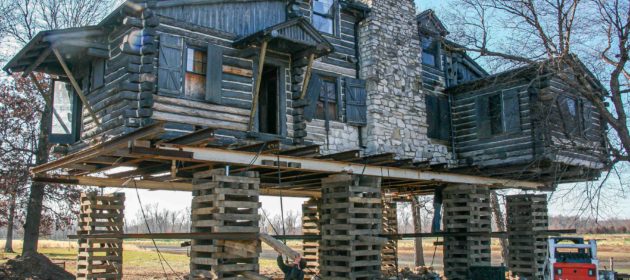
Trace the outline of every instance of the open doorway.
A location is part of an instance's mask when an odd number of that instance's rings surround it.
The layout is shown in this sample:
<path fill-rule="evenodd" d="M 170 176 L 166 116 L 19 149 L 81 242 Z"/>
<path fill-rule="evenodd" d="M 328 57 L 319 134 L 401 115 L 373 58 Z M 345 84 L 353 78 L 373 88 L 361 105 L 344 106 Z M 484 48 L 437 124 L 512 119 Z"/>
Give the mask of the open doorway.
<path fill-rule="evenodd" d="M 279 104 L 280 100 L 279 91 L 279 68 L 272 65 L 264 65 L 263 72 L 261 79 L 258 114 L 259 124 L 259 132 L 271 134 L 280 134 L 279 128 L 280 126 L 279 120 L 280 120 Z"/>

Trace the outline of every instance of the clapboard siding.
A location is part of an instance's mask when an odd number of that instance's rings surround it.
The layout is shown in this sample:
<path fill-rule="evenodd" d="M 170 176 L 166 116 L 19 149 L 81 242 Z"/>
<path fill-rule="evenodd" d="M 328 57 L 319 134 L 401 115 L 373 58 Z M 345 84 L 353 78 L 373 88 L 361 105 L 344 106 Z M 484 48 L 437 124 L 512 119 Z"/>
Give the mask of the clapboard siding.
<path fill-rule="evenodd" d="M 285 1 L 259 1 L 237 2 L 231 3 L 227 1 L 223 3 L 213 4 L 187 5 L 162 8 L 157 8 L 156 12 L 160 15 L 166 16 L 181 21 L 234 34 L 240 36 L 245 36 L 282 22 L 286 21 L 286 5 Z"/>

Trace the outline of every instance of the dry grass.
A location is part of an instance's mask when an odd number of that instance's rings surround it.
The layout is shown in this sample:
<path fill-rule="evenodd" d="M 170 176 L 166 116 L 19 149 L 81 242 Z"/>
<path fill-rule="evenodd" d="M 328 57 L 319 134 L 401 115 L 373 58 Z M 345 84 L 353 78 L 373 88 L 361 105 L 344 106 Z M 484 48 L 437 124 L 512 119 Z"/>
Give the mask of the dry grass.
<path fill-rule="evenodd" d="M 125 242 L 124 263 L 124 269 L 125 279 L 183 279 L 189 268 L 189 258 L 184 252 L 172 253 L 167 249 L 178 248 L 181 241 L 173 240 L 157 240 L 160 247 L 164 247 L 163 252 L 164 257 L 175 273 L 163 262 L 165 266 L 163 270 L 157 255 L 152 249 L 152 242 L 133 240 Z M 598 256 L 602 264 L 607 266 L 609 258 L 614 257 L 617 271 L 630 274 L 630 235 L 589 235 L 585 238 L 598 239 Z M 56 261 L 65 263 L 66 269 L 72 273 L 76 273 L 76 243 L 72 241 L 61 241 L 41 240 L 40 245 L 40 251 Z M 275 261 L 277 254 L 268 245 L 263 245 L 263 250 L 260 261 L 262 273 L 269 276 L 281 276 L 280 272 L 277 268 Z M 438 245 L 437 250 L 433 244 L 436 239 L 423 239 L 423 245 L 425 252 L 425 259 L 428 265 L 433 260 L 433 265 L 438 271 L 442 271 L 442 247 Z M 414 248 L 413 241 L 409 240 L 399 241 L 399 263 L 400 267 L 413 265 Z M 500 250 L 498 240 L 493 240 L 492 245 L 493 256 L 492 254 L 493 263 L 497 265 L 501 263 Z M 0 264 L 7 259 L 15 257 L 15 254 L 0 253 Z M 288 241 L 289 246 L 298 250 L 302 247 L 300 241 Z M 21 251 L 21 241 L 15 241 L 14 246 L 15 251 Z M 0 248 L 4 248 L 4 243 L 0 241 Z M 435 257 L 432 256 L 435 249 Z"/>

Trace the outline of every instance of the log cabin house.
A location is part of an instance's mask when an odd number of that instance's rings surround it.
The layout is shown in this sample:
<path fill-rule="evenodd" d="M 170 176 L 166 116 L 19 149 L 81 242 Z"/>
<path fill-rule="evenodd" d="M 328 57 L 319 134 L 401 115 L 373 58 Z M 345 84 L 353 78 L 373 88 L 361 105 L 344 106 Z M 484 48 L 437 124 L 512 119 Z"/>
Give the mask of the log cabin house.
<path fill-rule="evenodd" d="M 246 174 L 259 178 L 261 195 L 310 197 L 327 212 L 340 201 L 331 186 L 377 187 L 379 191 L 349 192 L 343 195 L 363 201 L 370 195 L 407 199 L 409 195 L 434 194 L 444 200 L 444 231 L 489 231 L 488 199 L 476 200 L 492 189 L 509 188 L 538 190 L 552 188 L 558 183 L 594 180 L 607 167 L 605 126 L 593 106 L 564 83 L 547 67 L 527 67 L 490 75 L 456 44 L 445 38 L 449 33 L 431 9 L 416 15 L 414 1 L 288 0 L 227 1 L 223 0 L 126 1 L 96 26 L 39 32 L 4 68 L 5 72 L 26 75 L 37 71 L 52 76 L 53 113 L 50 140 L 64 148 L 61 159 L 33 168 L 37 180 L 70 184 L 200 192 L 197 185 L 208 178 L 218 178 L 217 172 L 236 177 Z M 474 239 L 488 246 L 488 251 L 458 246 L 446 255 L 449 279 L 465 279 L 466 267 L 489 263 L 489 241 L 476 235 L 451 237 L 445 241 L 445 247 Z M 345 269 L 339 252 L 320 251 L 319 269 L 330 278 L 372 275 L 380 268 L 378 249 L 365 249 L 370 259 L 360 268 Z M 447 201 L 470 197 L 470 216 L 484 221 L 460 220 Z M 192 272 L 215 270 L 209 260 L 218 258 L 193 252 Z M 340 245 L 326 235 L 356 235 L 325 230 L 328 224 L 322 214 L 321 234 L 329 249 Z M 240 268 L 257 272 L 257 258 Z M 479 256 L 465 260 L 451 256 L 464 254 Z M 439 231 L 440 213 L 435 214 Z M 341 172 L 355 179 L 339 177 Z M 223 275 L 242 275 L 233 271 Z M 604 91 L 597 83 L 593 88 Z"/>

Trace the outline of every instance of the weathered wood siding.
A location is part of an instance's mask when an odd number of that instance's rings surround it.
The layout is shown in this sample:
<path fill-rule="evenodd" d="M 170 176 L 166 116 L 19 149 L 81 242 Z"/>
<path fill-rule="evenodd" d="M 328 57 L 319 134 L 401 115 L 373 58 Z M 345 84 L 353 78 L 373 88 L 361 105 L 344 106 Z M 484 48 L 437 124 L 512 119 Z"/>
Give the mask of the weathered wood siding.
<path fill-rule="evenodd" d="M 282 22 L 286 21 L 286 1 L 272 0 L 266 1 L 223 1 L 222 3 L 212 4 L 183 5 L 171 7 L 161 7 L 160 3 L 157 4 L 156 12 L 161 15 L 175 19 L 179 21 L 214 29 L 219 30 L 239 36 L 245 36 Z"/>
<path fill-rule="evenodd" d="M 554 160 L 560 162 L 570 165 L 581 166 L 598 169 L 602 168 L 605 161 L 606 152 L 604 135 L 605 135 L 602 119 L 596 108 L 587 100 L 576 95 L 577 92 L 569 87 L 559 78 L 554 76 L 545 83 L 545 87 L 539 91 L 539 101 L 534 109 L 539 112 L 536 119 L 541 131 L 545 146 L 545 154 Z M 573 97 L 578 101 L 577 114 L 578 122 L 581 126 L 578 135 L 573 135 L 567 132 L 565 125 L 565 120 L 562 114 L 559 106 L 563 95 Z"/>
<path fill-rule="evenodd" d="M 530 97 L 528 81 L 521 79 L 506 83 L 495 84 L 475 90 L 453 94 L 452 112 L 455 147 L 460 166 L 472 165 L 481 167 L 511 164 L 520 164 L 533 160 L 535 145 L 532 136 L 532 124 L 530 114 Z M 507 90 L 514 90 L 518 92 L 520 108 L 520 131 L 511 133 L 505 133 L 484 138 L 479 135 L 477 107 L 477 101 L 479 97 L 495 95 Z M 504 112 L 509 115 L 517 112 Z"/>

